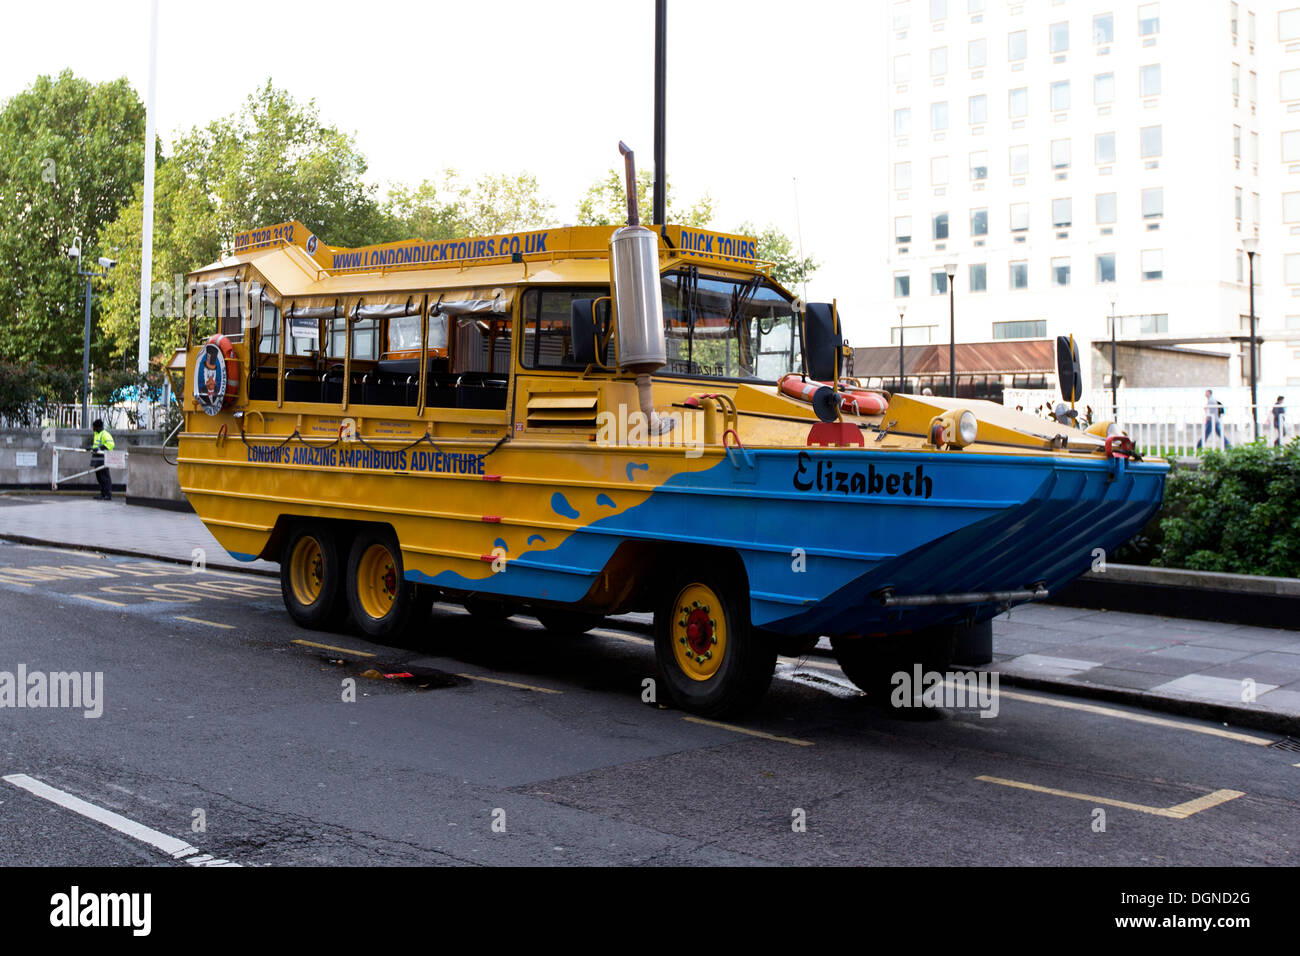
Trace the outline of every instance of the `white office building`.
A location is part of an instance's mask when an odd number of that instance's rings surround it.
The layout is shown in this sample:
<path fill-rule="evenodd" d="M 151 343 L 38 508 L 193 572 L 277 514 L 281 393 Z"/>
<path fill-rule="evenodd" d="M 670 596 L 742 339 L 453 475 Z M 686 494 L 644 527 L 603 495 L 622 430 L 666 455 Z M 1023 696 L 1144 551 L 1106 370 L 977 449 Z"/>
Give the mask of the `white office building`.
<path fill-rule="evenodd" d="M 1259 354 L 1260 403 L 1266 407 L 1286 385 L 1300 386 L 1300 4 L 1214 0 L 897 0 L 888 4 L 889 258 L 880 284 L 892 287 L 893 326 L 878 322 L 857 345 L 897 348 L 900 318 L 906 345 L 949 342 L 948 263 L 955 263 L 954 300 L 956 343 L 1026 342 L 1074 333 L 1084 360 L 1085 389 L 1109 388 L 1111 309 L 1118 315 L 1120 387 L 1240 387 L 1249 383 L 1247 259 L 1242 240 L 1257 239 L 1255 307 L 1265 344 Z"/>

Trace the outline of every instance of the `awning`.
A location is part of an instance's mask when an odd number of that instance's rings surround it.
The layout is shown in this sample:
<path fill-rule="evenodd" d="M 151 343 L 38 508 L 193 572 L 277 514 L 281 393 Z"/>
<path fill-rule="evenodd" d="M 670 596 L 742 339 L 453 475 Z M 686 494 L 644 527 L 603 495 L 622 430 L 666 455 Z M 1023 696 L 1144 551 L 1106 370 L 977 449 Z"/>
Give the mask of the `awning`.
<path fill-rule="evenodd" d="M 1051 374 L 1055 372 L 1055 354 L 1053 340 L 1043 339 L 1005 342 L 957 343 L 955 347 L 956 367 L 959 375 L 1034 374 Z M 943 344 L 903 345 L 903 370 L 906 377 L 949 373 L 949 345 Z M 853 353 L 854 375 L 858 377 L 897 377 L 899 370 L 899 348 L 895 346 L 854 348 Z"/>

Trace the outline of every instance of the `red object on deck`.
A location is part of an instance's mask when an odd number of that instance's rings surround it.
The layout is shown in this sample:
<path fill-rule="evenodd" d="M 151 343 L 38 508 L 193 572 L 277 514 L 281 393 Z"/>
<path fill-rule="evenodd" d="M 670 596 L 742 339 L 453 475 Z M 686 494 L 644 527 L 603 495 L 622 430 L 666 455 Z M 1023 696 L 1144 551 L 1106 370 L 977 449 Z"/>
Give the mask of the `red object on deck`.
<path fill-rule="evenodd" d="M 865 442 L 861 429 L 856 424 L 844 422 L 821 422 L 812 426 L 808 435 L 807 445 L 832 446 L 845 446 L 852 445 L 863 446 Z"/>

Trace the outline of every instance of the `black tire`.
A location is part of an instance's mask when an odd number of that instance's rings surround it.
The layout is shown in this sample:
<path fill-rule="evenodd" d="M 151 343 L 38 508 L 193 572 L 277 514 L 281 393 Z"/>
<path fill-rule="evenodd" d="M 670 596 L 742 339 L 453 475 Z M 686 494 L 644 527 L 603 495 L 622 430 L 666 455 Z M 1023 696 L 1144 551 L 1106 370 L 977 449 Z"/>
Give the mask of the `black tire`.
<path fill-rule="evenodd" d="M 503 622 L 511 616 L 513 609 L 504 602 L 490 598 L 482 597 L 474 597 L 463 600 L 463 606 L 472 616 L 487 623 L 496 622 Z"/>
<path fill-rule="evenodd" d="M 327 524 L 299 524 L 291 530 L 281 551 L 280 578 L 284 605 L 291 618 L 301 627 L 314 630 L 332 628 L 346 622 L 348 611 L 344 582 L 346 570 L 337 537 Z"/>
<path fill-rule="evenodd" d="M 414 590 L 405 580 L 400 548 L 391 532 L 383 529 L 368 528 L 359 532 L 353 540 L 348 561 L 346 590 L 348 603 L 354 623 L 368 637 L 382 640 L 400 633 L 406 626 L 416 602 Z"/>
<path fill-rule="evenodd" d="M 924 673 L 934 671 L 945 672 L 950 668 L 957 640 L 957 624 L 945 624 L 910 634 L 884 637 L 832 637 L 832 648 L 843 673 L 875 703 L 885 705 L 894 687 L 893 676 L 900 672 L 910 674 L 918 664 Z"/>
<path fill-rule="evenodd" d="M 757 704 L 772 681 L 777 652 L 771 636 L 750 626 L 748 590 L 739 576 L 720 572 L 714 563 L 700 562 L 677 576 L 662 595 L 654 614 L 655 648 L 660 679 L 666 698 L 681 709 L 704 716 L 735 715 Z M 721 662 L 717 662 L 710 647 L 722 647 Z"/>
<path fill-rule="evenodd" d="M 603 615 L 580 611 L 556 610 L 538 610 L 534 612 L 537 619 L 549 633 L 557 635 L 581 635 L 602 624 L 604 620 Z"/>

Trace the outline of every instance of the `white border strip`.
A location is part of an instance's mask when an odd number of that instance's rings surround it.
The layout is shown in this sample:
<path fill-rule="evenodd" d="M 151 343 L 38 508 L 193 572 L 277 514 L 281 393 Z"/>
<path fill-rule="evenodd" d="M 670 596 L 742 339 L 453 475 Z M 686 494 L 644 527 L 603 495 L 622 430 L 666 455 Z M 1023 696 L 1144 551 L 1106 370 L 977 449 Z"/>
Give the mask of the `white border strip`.
<path fill-rule="evenodd" d="M 11 774 L 0 779 L 35 795 L 151 846 L 175 859 L 187 858 L 184 862 L 200 866 L 239 866 L 239 864 L 217 859 L 205 854 L 199 854 L 197 849 L 180 839 L 153 829 L 55 788 L 25 774 Z"/>

